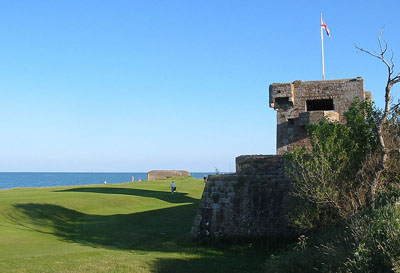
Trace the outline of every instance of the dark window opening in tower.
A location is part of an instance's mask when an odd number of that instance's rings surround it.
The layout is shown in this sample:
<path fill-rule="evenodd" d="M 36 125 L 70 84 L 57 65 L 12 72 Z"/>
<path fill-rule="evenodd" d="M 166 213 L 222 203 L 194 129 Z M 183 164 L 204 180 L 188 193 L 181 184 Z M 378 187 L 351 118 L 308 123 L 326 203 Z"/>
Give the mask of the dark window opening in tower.
<path fill-rule="evenodd" d="M 285 109 L 289 108 L 293 106 L 293 104 L 290 100 L 289 102 L 289 97 L 281 97 L 279 98 L 275 98 L 275 103 L 277 108 Z"/>
<path fill-rule="evenodd" d="M 333 99 L 318 99 L 314 100 L 307 100 L 306 103 L 307 111 L 329 111 L 334 110 L 334 108 Z"/>

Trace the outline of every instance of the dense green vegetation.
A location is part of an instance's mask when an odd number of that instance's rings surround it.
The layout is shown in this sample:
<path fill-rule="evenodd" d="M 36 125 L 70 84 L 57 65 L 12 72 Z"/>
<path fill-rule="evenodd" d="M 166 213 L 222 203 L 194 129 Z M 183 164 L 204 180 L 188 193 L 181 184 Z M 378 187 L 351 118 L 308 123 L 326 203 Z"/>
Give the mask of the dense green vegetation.
<path fill-rule="evenodd" d="M 322 232 L 299 236 L 298 241 L 283 248 L 269 257 L 266 263 L 267 273 L 297 273 L 301 272 L 336 273 L 345 273 L 349 272 L 358 273 L 377 272 L 381 273 L 392 272 L 400 272 L 400 208 L 399 204 L 400 199 L 394 199 L 389 202 L 371 211 L 366 211 L 359 215 L 353 217 L 350 221 L 339 224 L 327 229 Z"/>
<path fill-rule="evenodd" d="M 268 258 L 266 264 L 267 272 L 400 272 L 400 118 L 400 110 L 392 111 L 383 127 L 383 135 L 386 147 L 387 159 L 384 165 L 380 168 L 382 149 L 379 148 L 377 131 L 381 113 L 373 109 L 369 103 L 356 101 L 345 115 L 347 123 L 342 124 L 321 120 L 319 124 L 312 125 L 307 128 L 311 145 L 308 149 L 300 148 L 286 155 L 289 161 L 288 173 L 296 182 L 290 197 L 292 207 L 289 219 L 300 235 L 297 242 L 287 246 Z"/>
<path fill-rule="evenodd" d="M 291 164 L 287 169 L 288 173 L 296 182 L 295 187 L 291 195 L 292 208 L 290 218 L 293 225 L 302 230 L 317 229 L 348 218 L 365 207 L 369 196 L 368 181 L 361 181 L 358 176 L 365 160 L 372 154 L 376 153 L 378 140 L 376 130 L 376 125 L 379 118 L 379 112 L 373 110 L 372 104 L 368 101 L 361 101 L 355 100 L 345 114 L 346 123 L 332 122 L 324 118 L 317 124 L 311 124 L 307 126 L 307 131 L 310 142 L 310 148 L 298 147 L 292 152 L 285 154 Z"/>
<path fill-rule="evenodd" d="M 149 182 L 67 187 L 0 190 L 0 272 L 175 272 L 263 272 L 265 260 L 268 254 L 266 249 L 249 246 L 217 248 L 200 246 L 188 240 L 190 229 L 205 182 L 192 178 L 176 179 L 178 193 L 171 195 L 169 191 L 169 180 L 164 180 Z"/>

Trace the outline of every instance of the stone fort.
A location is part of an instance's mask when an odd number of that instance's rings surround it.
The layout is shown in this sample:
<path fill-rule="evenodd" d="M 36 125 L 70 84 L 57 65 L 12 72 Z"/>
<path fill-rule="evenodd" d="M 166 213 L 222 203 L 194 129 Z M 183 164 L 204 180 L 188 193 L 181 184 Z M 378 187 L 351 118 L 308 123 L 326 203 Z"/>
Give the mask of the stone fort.
<path fill-rule="evenodd" d="M 355 98 L 364 99 L 371 99 L 371 93 L 364 90 L 363 79 L 359 77 L 352 79 L 331 80 L 319 81 L 295 81 L 291 83 L 275 83 L 269 86 L 269 106 L 277 111 L 277 130 L 276 155 L 243 155 L 236 158 L 236 173 L 227 175 L 209 175 L 192 227 L 191 236 L 196 237 L 224 238 L 235 237 L 259 238 L 264 237 L 289 237 L 293 235 L 291 229 L 288 225 L 286 215 L 288 211 L 287 199 L 293 182 L 286 176 L 284 168 L 285 164 L 283 154 L 288 151 L 292 151 L 295 147 L 308 145 L 306 130 L 306 125 L 318 122 L 323 117 L 333 121 L 344 122 L 344 115 Z"/>

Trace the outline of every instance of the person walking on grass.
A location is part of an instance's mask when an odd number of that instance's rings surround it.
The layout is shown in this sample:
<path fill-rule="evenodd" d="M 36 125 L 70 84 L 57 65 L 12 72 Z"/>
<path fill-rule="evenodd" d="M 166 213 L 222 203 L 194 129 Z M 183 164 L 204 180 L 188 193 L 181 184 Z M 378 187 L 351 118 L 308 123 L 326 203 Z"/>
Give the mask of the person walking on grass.
<path fill-rule="evenodd" d="M 175 194 L 173 193 L 176 192 L 176 186 L 173 180 L 170 185 L 171 190 L 171 194 Z"/>

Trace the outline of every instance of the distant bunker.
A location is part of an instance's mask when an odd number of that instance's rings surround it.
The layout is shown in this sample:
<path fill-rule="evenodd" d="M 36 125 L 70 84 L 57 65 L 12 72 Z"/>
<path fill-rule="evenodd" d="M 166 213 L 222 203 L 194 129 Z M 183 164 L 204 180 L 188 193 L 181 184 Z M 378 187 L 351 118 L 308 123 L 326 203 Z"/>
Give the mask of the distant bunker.
<path fill-rule="evenodd" d="M 185 177 L 190 176 L 190 172 L 183 170 L 152 170 L 147 173 L 147 180 L 150 181 L 154 180 L 161 179 L 176 177 Z"/>

